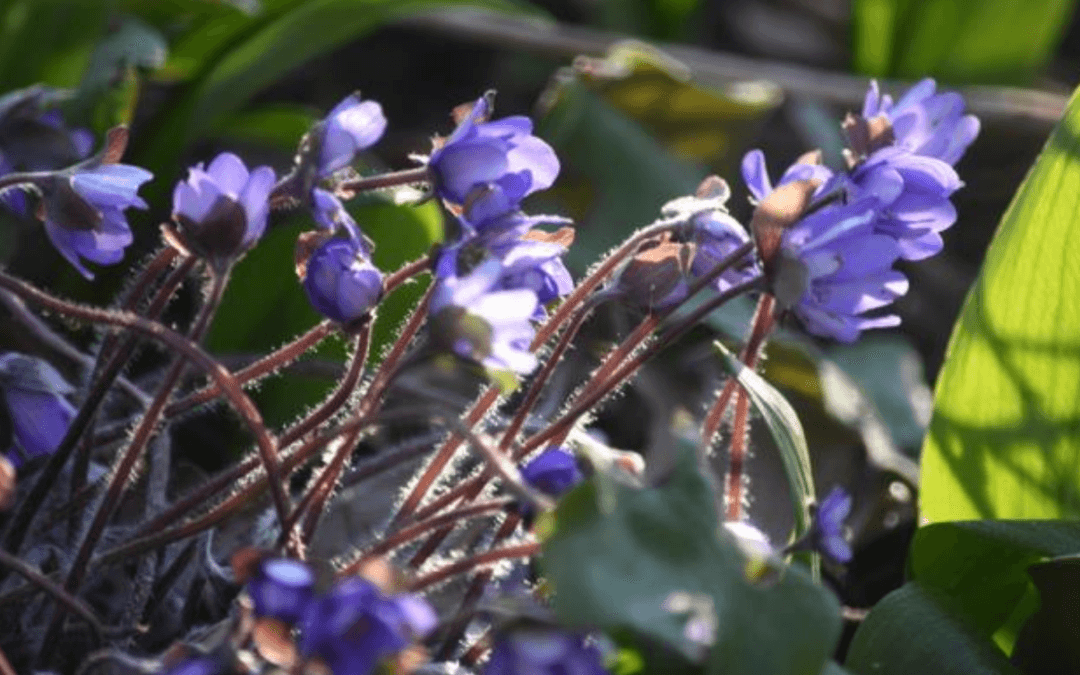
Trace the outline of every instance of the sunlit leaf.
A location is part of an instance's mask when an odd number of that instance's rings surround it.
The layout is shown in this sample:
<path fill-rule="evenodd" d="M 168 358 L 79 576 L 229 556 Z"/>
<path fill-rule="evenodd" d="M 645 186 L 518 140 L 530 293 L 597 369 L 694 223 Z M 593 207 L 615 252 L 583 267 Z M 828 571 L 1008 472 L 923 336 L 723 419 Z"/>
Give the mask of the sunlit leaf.
<path fill-rule="evenodd" d="M 1041 2 L 1025 2 L 1013 0 L 857 0 L 854 4 L 854 61 L 857 69 L 870 75 L 915 78 L 931 75 L 958 82 L 1020 82 L 1031 79 L 1050 59 L 1064 34 L 1075 5 L 1074 0 L 1048 0 Z"/>
<path fill-rule="evenodd" d="M 1080 233 L 1080 100 L 1074 95 L 1066 112 L 1002 220 L 979 277 L 962 310 L 937 387 L 934 412 L 923 454 L 921 503 L 923 516 L 931 522 L 983 518 L 1047 518 L 1080 516 L 1080 371 L 1080 266 L 1080 251 L 1075 244 Z"/>

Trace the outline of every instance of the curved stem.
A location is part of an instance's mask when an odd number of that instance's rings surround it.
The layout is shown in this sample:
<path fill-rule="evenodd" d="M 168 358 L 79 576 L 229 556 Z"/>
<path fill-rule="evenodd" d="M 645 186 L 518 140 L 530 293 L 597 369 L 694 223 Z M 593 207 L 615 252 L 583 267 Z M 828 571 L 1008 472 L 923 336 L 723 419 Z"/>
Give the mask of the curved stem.
<path fill-rule="evenodd" d="M 80 616 L 88 623 L 99 640 L 103 632 L 103 627 L 100 621 L 91 608 L 80 599 L 72 595 L 60 585 L 21 559 L 0 548 L 0 564 L 12 570 L 27 580 L 31 584 L 48 593 L 74 613 Z"/>
<path fill-rule="evenodd" d="M 274 372 L 297 359 L 305 353 L 315 347 L 335 331 L 331 321 L 323 321 L 263 358 L 236 372 L 234 376 L 238 382 L 246 385 Z M 221 388 L 215 384 L 210 385 L 172 403 L 167 407 L 164 414 L 168 418 L 181 414 L 221 396 Z M 282 445 L 286 444 L 283 440 Z"/>

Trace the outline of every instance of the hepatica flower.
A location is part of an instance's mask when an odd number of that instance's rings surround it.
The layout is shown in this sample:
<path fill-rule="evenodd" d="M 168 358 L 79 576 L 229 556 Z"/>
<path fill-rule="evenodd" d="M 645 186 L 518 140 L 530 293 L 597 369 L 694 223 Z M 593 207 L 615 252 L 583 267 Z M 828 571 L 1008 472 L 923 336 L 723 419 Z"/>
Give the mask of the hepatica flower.
<path fill-rule="evenodd" d="M 813 547 L 837 562 L 846 563 L 852 559 L 852 549 L 845 536 L 845 522 L 852 510 L 852 497 L 842 489 L 837 487 L 819 504 L 815 513 L 811 533 Z"/>
<path fill-rule="evenodd" d="M 894 104 L 890 96 L 881 94 L 876 81 L 871 81 L 864 103 L 862 114 L 864 121 L 882 117 L 889 121 L 895 145 L 916 154 L 936 158 L 954 166 L 978 134 L 981 125 L 975 116 L 964 114 L 964 101 L 958 93 L 952 92 L 937 93 L 934 79 L 926 78 L 911 88 Z"/>
<path fill-rule="evenodd" d="M 531 372 L 536 366 L 536 357 L 528 350 L 535 331 L 530 321 L 539 305 L 536 293 L 530 289 L 499 290 L 499 283 L 504 271 L 503 264 L 496 258 L 487 258 L 466 275 L 459 276 L 442 259 L 430 308 L 430 328 L 432 341 L 436 349 L 451 352 L 459 356 L 479 363 L 495 371 L 510 371 L 523 374 Z"/>
<path fill-rule="evenodd" d="M 326 317 L 338 322 L 345 324 L 365 316 L 381 297 L 383 277 L 380 271 L 375 267 L 362 243 L 352 238 L 330 238 L 316 249 L 307 261 L 303 284 L 305 290 L 314 308 Z"/>
<path fill-rule="evenodd" d="M 779 308 L 793 312 L 810 333 L 852 343 L 864 329 L 899 325 L 899 316 L 865 316 L 870 312 L 888 305 L 908 290 L 907 278 L 891 267 L 901 254 L 896 238 L 875 231 L 880 205 L 876 199 L 868 197 L 851 204 L 835 202 L 814 205 L 813 198 L 821 190 L 817 180 L 797 180 L 783 184 L 761 198 L 751 223 Z"/>
<path fill-rule="evenodd" d="M 532 122 L 525 116 L 514 116 L 488 122 L 492 106 L 491 97 L 481 97 L 452 134 L 431 155 L 428 163 L 433 179 L 435 192 L 443 199 L 462 206 L 474 188 L 481 188 L 487 184 L 495 184 L 500 188 L 507 203 L 517 205 L 527 194 L 551 187 L 559 171 L 559 162 L 552 148 L 542 140 L 532 135 Z"/>
<path fill-rule="evenodd" d="M 268 198 L 275 181 L 274 171 L 265 165 L 249 172 L 242 160 L 234 154 L 225 152 L 219 155 L 206 167 L 201 163 L 189 169 L 188 178 L 176 185 L 173 195 L 173 219 L 177 224 L 182 243 L 192 251 L 219 264 L 233 259 L 253 246 L 265 231 L 269 208 Z"/>
<path fill-rule="evenodd" d="M 324 177 L 350 164 L 359 152 L 375 144 L 382 136 L 387 126 L 387 122 L 380 104 L 371 100 L 363 101 L 357 92 L 347 97 L 331 110 L 321 124 L 318 160 L 318 177 Z"/>
<path fill-rule="evenodd" d="M 491 656 L 483 671 L 483 675 L 521 675 L 527 673 L 531 675 L 602 675 L 608 672 L 603 665 L 601 653 L 595 645 L 588 644 L 582 636 L 553 629 L 537 629 L 517 630 L 505 635 L 496 643 Z"/>
<path fill-rule="evenodd" d="M 133 236 L 124 215 L 125 210 L 132 207 L 146 209 L 147 205 L 137 194 L 139 187 L 153 177 L 151 173 L 139 167 L 122 164 L 101 164 L 90 162 L 56 173 L 38 185 L 42 192 L 41 210 L 47 235 L 59 252 L 88 280 L 94 276 L 83 264 L 84 260 L 106 265 L 117 263 L 122 260 L 125 248 L 133 242 Z"/>
<path fill-rule="evenodd" d="M 549 496 L 558 497 L 569 490 L 584 479 L 583 475 L 573 454 L 559 447 L 552 447 L 545 450 L 538 456 L 521 467 L 520 471 L 523 479 L 531 486 Z"/>
<path fill-rule="evenodd" d="M 56 450 L 65 435 L 76 412 L 65 396 L 74 390 L 51 365 L 41 359 L 17 353 L 0 354 L 0 390 L 3 406 L 11 428 L 10 446 L 5 450 L 8 458 L 16 468 L 29 459 L 49 455 Z"/>
<path fill-rule="evenodd" d="M 315 574 L 308 565 L 298 560 L 283 558 L 272 558 L 264 560 L 260 563 L 256 574 L 248 584 L 247 590 L 253 602 L 256 616 L 277 619 L 292 625 L 301 619 L 314 597 Z"/>
<path fill-rule="evenodd" d="M 372 583 L 359 577 L 352 577 L 339 582 L 324 596 L 318 598 L 309 604 L 300 623 L 299 653 L 309 657 L 317 656 L 323 659 L 335 675 L 369 675 L 382 659 L 404 648 L 433 629 L 437 622 L 436 614 L 428 604 L 417 596 L 408 595 L 386 596 Z"/>

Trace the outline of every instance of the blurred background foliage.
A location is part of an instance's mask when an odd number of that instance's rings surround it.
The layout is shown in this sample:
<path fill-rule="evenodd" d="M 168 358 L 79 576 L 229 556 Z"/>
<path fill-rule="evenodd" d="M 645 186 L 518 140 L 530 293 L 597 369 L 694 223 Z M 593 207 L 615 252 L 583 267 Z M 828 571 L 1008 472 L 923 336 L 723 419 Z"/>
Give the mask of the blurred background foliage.
<path fill-rule="evenodd" d="M 578 272 L 710 172 L 723 176 L 733 185 L 732 211 L 745 222 L 750 210 L 736 169 L 746 149 L 763 147 L 775 176 L 805 150 L 818 146 L 835 163 L 842 145 L 837 122 L 847 110 L 859 110 L 868 76 L 899 80 L 936 76 L 944 86 L 961 88 L 983 123 L 982 134 L 958 168 L 968 186 L 956 196 L 960 220 L 946 235 L 945 254 L 906 268 L 913 289 L 899 306 L 903 327 L 847 347 L 815 342 L 788 326 L 778 334 L 763 370 L 803 418 L 819 491 L 843 484 L 856 494 L 857 557 L 844 579 L 825 571 L 846 604 L 865 608 L 901 583 L 904 554 L 914 526 L 919 453 L 931 413 L 931 394 L 957 314 L 983 260 L 999 219 L 1061 112 L 1080 63 L 1080 27 L 1072 0 L 208 0 L 7 0 L 0 4 L 0 93 L 40 83 L 71 90 L 62 107 L 70 123 L 100 132 L 117 123 L 131 124 L 134 136 L 126 161 L 152 169 L 156 180 L 144 190 L 151 211 L 131 215 L 137 241 L 127 260 L 139 260 L 157 245 L 157 225 L 168 218 L 171 188 L 189 166 L 227 148 L 284 173 L 303 131 L 343 97 L 356 89 L 383 104 L 391 126 L 383 141 L 365 158 L 362 172 L 411 166 L 410 154 L 429 152 L 431 136 L 451 131 L 450 108 L 495 87 L 500 115 L 530 112 L 564 164 L 557 187 L 529 205 L 531 211 L 571 215 L 579 230 L 570 259 Z M 266 239 L 240 265 L 208 342 L 212 350 L 240 362 L 303 331 L 317 321 L 292 273 L 292 245 L 307 216 L 276 218 Z M 678 409 L 698 410 L 723 373 L 711 341 L 739 341 L 751 307 L 737 306 L 717 316 L 651 368 L 598 421 L 615 445 L 643 451 L 671 442 L 670 421 Z M 86 284 L 49 247 L 39 226 L 1 213 L 0 252 L 3 264 L 25 278 L 79 300 L 106 303 L 129 275 L 122 266 L 100 270 L 96 283 Z M 426 252 L 452 224 L 433 202 L 417 209 L 377 196 L 349 207 L 377 246 L 375 261 L 387 271 Z M 956 517 L 1077 515 L 1075 491 L 1038 496 L 1045 509 L 959 508 L 949 494 L 995 483 L 979 458 L 958 468 L 937 465 L 927 503 L 938 521 Z M 270 422 L 289 420 L 329 386 L 344 350 L 332 341 L 287 386 L 278 378 L 257 393 Z M 754 494 L 753 517 L 779 541 L 792 526 L 783 468 L 767 431 L 755 429 Z M 1069 399 L 1037 432 L 1069 439 L 1047 470 L 1076 490 L 1075 377 L 1069 391 L 1040 391 L 1031 405 Z M 581 362 L 637 319 L 629 309 L 610 308 L 586 326 Z M 184 432 L 212 449 L 201 461 L 210 467 L 235 432 L 230 421 L 201 419 Z M 423 289 L 417 283 L 384 304 L 376 326 L 375 355 Z M 1049 352 L 1075 362 L 1074 311 L 1067 322 L 1048 316 Z M 1009 319 L 1022 326 L 1060 296 L 1054 288 L 1016 309 Z M 0 314 L 0 349 L 41 350 Z M 1064 247 L 1070 235 L 1074 203 L 1046 214 Z M 982 406 L 995 389 L 971 385 L 956 394 L 961 405 Z M 1075 160 L 1075 126 L 1067 126 L 1058 157 Z M 1001 271 L 986 292 L 1030 282 Z M 1001 478 L 1020 503 L 1031 485 Z M 923 587 L 906 593 L 918 613 L 928 597 Z M 1060 190 L 1057 172 L 1029 190 Z M 999 267 L 1020 265 L 1007 249 L 998 252 Z M 1037 268 L 1042 260 L 1031 252 L 1021 262 Z M 966 321 L 982 306 L 973 299 Z"/>

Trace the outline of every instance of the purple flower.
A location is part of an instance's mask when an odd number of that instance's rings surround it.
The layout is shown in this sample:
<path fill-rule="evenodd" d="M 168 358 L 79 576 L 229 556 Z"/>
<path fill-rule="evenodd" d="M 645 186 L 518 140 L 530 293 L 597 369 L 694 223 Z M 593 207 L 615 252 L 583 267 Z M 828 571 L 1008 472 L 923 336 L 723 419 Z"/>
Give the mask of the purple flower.
<path fill-rule="evenodd" d="M 745 183 L 752 195 L 754 203 L 760 203 L 777 188 L 799 180 L 815 181 L 819 186 L 814 196 L 819 196 L 833 177 L 833 171 L 820 164 L 820 153 L 809 153 L 790 166 L 781 177 L 780 181 L 774 186 L 770 180 L 764 154 L 760 149 L 754 149 L 745 154 L 741 164 L 741 173 Z"/>
<path fill-rule="evenodd" d="M 135 207 L 144 209 L 148 206 L 137 194 L 139 187 L 152 178 L 152 174 L 144 169 L 126 164 L 102 164 L 91 161 L 53 174 L 37 185 L 41 190 L 46 233 L 59 252 L 87 279 L 95 277 L 82 263 L 83 259 L 100 264 L 114 264 L 122 260 L 125 248 L 132 243 L 133 237 L 123 212 L 128 208 Z"/>
<path fill-rule="evenodd" d="M 965 105 L 962 97 L 956 92 L 935 93 L 937 85 L 933 79 L 926 78 L 912 87 L 894 105 L 890 95 L 881 95 L 877 82 L 872 80 L 864 102 L 862 116 L 866 121 L 882 115 L 890 121 L 896 145 L 917 154 L 939 159 L 954 166 L 979 133 L 980 122 L 974 115 L 963 115 Z"/>
<path fill-rule="evenodd" d="M 751 240 L 741 225 L 725 212 L 716 210 L 696 214 L 690 222 L 692 241 L 697 244 L 690 270 L 691 278 L 698 278 L 707 274 L 739 248 Z M 712 285 L 719 293 L 748 281 L 760 274 L 760 269 L 754 256 L 748 255 L 720 275 Z"/>
<path fill-rule="evenodd" d="M 338 198 L 329 191 L 318 188 L 314 188 L 311 193 L 311 202 L 312 214 L 317 224 L 333 233 L 340 229 L 345 230 L 349 237 L 359 242 L 363 242 L 363 236 L 355 221 Z"/>
<path fill-rule="evenodd" d="M 257 572 L 248 585 L 248 592 L 254 604 L 255 614 L 260 617 L 279 619 L 291 625 L 295 623 L 303 616 L 314 596 L 315 574 L 308 565 L 298 560 L 280 558 L 263 560 L 260 564 Z"/>
<path fill-rule="evenodd" d="M 496 643 L 491 656 L 483 671 L 484 675 L 601 675 L 608 673 L 603 664 L 601 654 L 597 647 L 587 643 L 582 636 L 552 629 L 521 629 L 504 636 Z"/>
<path fill-rule="evenodd" d="M 495 371 L 510 371 L 525 374 L 536 368 L 536 358 L 528 349 L 535 332 L 529 318 L 534 316 L 539 303 L 536 293 L 530 289 L 501 290 L 499 285 L 504 273 L 504 266 L 497 258 L 489 257 L 464 276 L 458 276 L 456 270 L 441 268 L 436 270 L 437 278 L 430 310 L 430 328 L 432 341 L 437 349 L 454 353 L 461 357 L 475 361 Z"/>
<path fill-rule="evenodd" d="M 585 478 L 582 473 L 573 454 L 559 447 L 553 446 L 544 451 L 538 456 L 521 467 L 520 471 L 523 478 L 528 484 L 547 495 L 554 497 L 559 497 Z"/>
<path fill-rule="evenodd" d="M 189 177 L 176 185 L 173 195 L 173 216 L 184 244 L 193 251 L 216 262 L 228 261 L 252 247 L 265 231 L 269 208 L 269 195 L 275 183 L 275 172 L 268 166 L 259 167 L 250 172 L 240 158 L 230 153 L 222 153 L 215 158 L 207 168 L 201 163 L 189 169 Z"/>
<path fill-rule="evenodd" d="M 310 301 L 315 309 L 325 316 L 335 321 L 346 324 L 366 315 L 378 302 L 382 294 L 383 275 L 372 263 L 363 245 L 353 239 L 331 238 L 316 249 L 307 262 L 303 285 Z"/>
<path fill-rule="evenodd" d="M 338 582 L 328 594 L 309 604 L 300 625 L 301 633 L 299 648 L 302 655 L 322 657 L 335 675 L 369 675 L 382 659 L 408 646 L 414 639 L 424 636 L 435 627 L 437 619 L 431 607 L 417 596 L 403 595 L 386 597 L 370 582 L 357 576 Z"/>
<path fill-rule="evenodd" d="M 429 160 L 435 191 L 441 198 L 459 205 L 465 204 L 472 189 L 491 184 L 498 186 L 508 205 L 517 205 L 527 194 L 551 187 L 559 171 L 559 162 L 552 148 L 542 140 L 532 135 L 532 122 L 524 116 L 513 116 L 490 122 L 486 122 L 491 112 L 491 101 L 485 96 L 476 101 L 471 111 L 442 145 L 433 152 Z"/>
<path fill-rule="evenodd" d="M 363 101 L 358 93 L 354 93 L 343 100 L 330 112 L 321 124 L 321 132 L 317 173 L 319 177 L 324 177 L 350 164 L 359 152 L 375 144 L 384 133 L 387 123 L 381 105 L 374 101 Z"/>
<path fill-rule="evenodd" d="M 837 562 L 846 563 L 852 559 L 852 551 L 850 545 L 846 539 L 844 529 L 844 522 L 850 514 L 852 507 L 852 497 L 841 488 L 835 487 L 823 501 L 819 504 L 814 516 L 811 534 L 814 547 Z"/>
<path fill-rule="evenodd" d="M 477 236 L 485 238 L 521 236 L 540 224 L 570 225 L 573 221 L 564 217 L 549 215 L 529 216 L 520 210 L 517 203 L 511 200 L 503 188 L 496 184 L 489 183 L 478 187 L 471 191 L 458 220 L 466 237 Z"/>
<path fill-rule="evenodd" d="M 13 445 L 5 451 L 8 458 L 16 468 L 27 460 L 52 454 L 62 441 L 77 411 L 64 396 L 74 390 L 51 365 L 41 359 L 17 353 L 0 354 L 0 391 L 3 395 L 3 403 L 11 428 Z"/>
<path fill-rule="evenodd" d="M 773 292 L 781 308 L 790 309 L 811 333 L 849 343 L 854 341 L 864 329 L 897 326 L 900 320 L 897 315 L 863 316 L 868 312 L 889 304 L 907 292 L 908 283 L 903 274 L 890 268 L 900 255 L 899 245 L 893 237 L 876 233 L 877 203 L 872 199 L 865 199 L 853 204 L 825 206 L 802 219 L 783 233 L 773 275 Z"/>
<path fill-rule="evenodd" d="M 908 260 L 921 260 L 936 254 L 942 250 L 943 242 L 940 233 L 955 222 L 957 213 L 950 200 L 950 196 L 963 185 L 955 171 L 950 165 L 936 158 L 919 155 L 898 147 L 886 147 L 873 153 L 863 162 L 857 165 L 841 183 L 846 185 L 849 196 L 853 200 L 868 196 L 875 198 L 879 205 L 879 217 L 875 224 L 875 231 L 893 237 L 899 244 L 901 257 Z"/>

